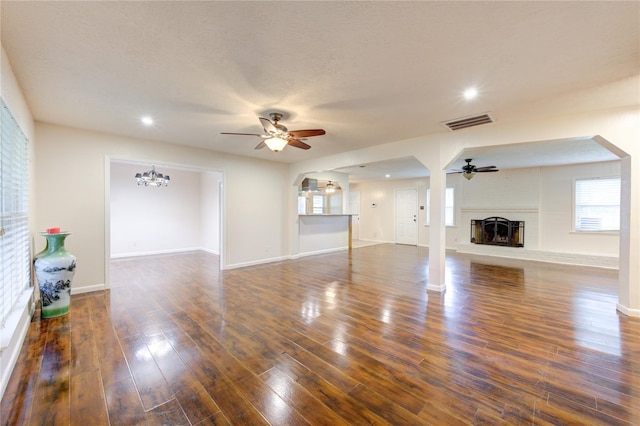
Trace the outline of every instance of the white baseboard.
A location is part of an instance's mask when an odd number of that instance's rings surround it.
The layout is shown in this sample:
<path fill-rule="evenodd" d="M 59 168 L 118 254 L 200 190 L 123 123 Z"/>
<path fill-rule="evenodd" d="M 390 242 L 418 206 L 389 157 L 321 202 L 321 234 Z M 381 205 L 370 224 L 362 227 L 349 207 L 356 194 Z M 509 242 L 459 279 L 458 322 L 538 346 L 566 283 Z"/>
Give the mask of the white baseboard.
<path fill-rule="evenodd" d="M 610 256 L 569 253 L 554 252 L 538 250 L 530 250 L 521 248 L 468 244 L 459 244 L 456 250 L 459 253 L 480 255 L 518 259 L 544 262 L 578 266 L 586 266 L 617 270 L 619 267 L 619 258 Z"/>
<path fill-rule="evenodd" d="M 290 259 L 292 257 L 283 256 L 279 256 L 281 257 L 277 257 L 262 259 L 256 261 L 244 262 L 235 264 L 225 265 L 224 270 L 234 269 L 264 264 L 270 263 L 277 262 Z"/>
<path fill-rule="evenodd" d="M 317 255 L 330 253 L 339 251 L 343 251 L 348 250 L 348 246 L 342 246 L 344 247 L 340 247 L 328 249 L 319 250 L 308 252 L 300 253 L 299 252 L 298 257 L 304 257 Z"/>
<path fill-rule="evenodd" d="M 254 261 L 240 263 L 227 265 L 224 268 L 224 270 L 235 269 L 250 266 L 265 264 L 287 260 L 291 260 L 300 258 L 310 256 L 348 250 L 348 245 L 343 247 L 301 253 L 295 255 L 287 256 L 282 256 L 262 259 Z"/>
<path fill-rule="evenodd" d="M 616 306 L 617 310 L 623 314 L 630 317 L 640 317 L 640 309 L 637 309 L 629 308 L 625 306 L 618 303 Z"/>
<path fill-rule="evenodd" d="M 427 284 L 427 291 L 443 292 L 446 291 L 446 285 L 444 284 L 437 285 L 431 284 Z"/>
<path fill-rule="evenodd" d="M 104 284 L 99 284 L 95 285 L 78 287 L 73 287 L 73 285 L 72 284 L 71 293 L 72 295 L 86 293 L 90 292 L 101 291 L 106 289 L 106 285 Z"/>
<path fill-rule="evenodd" d="M 200 251 L 204 249 L 197 247 L 193 248 L 172 249 L 160 250 L 156 250 L 140 252 L 134 252 L 114 254 L 111 255 L 111 259 L 116 259 L 136 257 L 167 254 L 183 253 L 187 252 Z"/>
<path fill-rule="evenodd" d="M 201 248 L 198 250 L 206 252 L 211 254 L 218 255 L 220 254 L 218 250 L 211 249 L 207 248 Z"/>

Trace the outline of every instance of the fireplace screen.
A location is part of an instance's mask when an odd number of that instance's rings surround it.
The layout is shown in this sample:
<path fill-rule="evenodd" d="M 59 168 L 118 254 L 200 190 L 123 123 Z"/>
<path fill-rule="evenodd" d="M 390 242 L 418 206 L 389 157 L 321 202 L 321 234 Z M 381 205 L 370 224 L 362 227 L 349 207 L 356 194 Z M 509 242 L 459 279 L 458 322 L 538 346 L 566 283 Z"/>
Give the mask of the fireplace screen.
<path fill-rule="evenodd" d="M 480 244 L 505 246 L 514 247 L 524 247 L 524 221 L 513 221 L 500 217 L 491 217 L 481 220 L 471 220 L 471 243 Z"/>

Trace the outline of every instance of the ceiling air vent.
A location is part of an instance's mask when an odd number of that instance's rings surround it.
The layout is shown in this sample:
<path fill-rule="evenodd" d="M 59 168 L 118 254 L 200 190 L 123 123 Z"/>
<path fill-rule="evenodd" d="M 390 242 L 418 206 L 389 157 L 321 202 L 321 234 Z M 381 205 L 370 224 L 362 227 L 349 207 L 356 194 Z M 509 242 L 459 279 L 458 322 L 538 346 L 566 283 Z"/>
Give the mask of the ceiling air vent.
<path fill-rule="evenodd" d="M 444 122 L 440 123 L 449 129 L 449 130 L 453 131 L 475 126 L 492 123 L 494 122 L 492 118 L 489 113 L 480 114 L 480 115 L 465 117 Z"/>

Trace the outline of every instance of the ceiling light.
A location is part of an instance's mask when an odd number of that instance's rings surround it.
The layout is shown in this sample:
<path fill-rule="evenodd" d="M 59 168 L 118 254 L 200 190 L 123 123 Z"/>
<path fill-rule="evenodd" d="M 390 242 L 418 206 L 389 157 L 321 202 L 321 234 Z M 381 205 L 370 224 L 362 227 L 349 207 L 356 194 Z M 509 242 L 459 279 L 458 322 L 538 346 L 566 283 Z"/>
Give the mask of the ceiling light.
<path fill-rule="evenodd" d="M 466 90 L 465 90 L 463 94 L 464 98 L 468 100 L 471 100 L 477 97 L 478 93 L 477 89 L 475 88 L 470 88 Z"/>
<path fill-rule="evenodd" d="M 385 178 L 389 178 L 392 176 L 389 174 L 385 174 Z"/>
<path fill-rule="evenodd" d="M 154 124 L 154 121 L 152 117 L 148 116 L 145 116 L 140 119 L 143 125 L 148 126 L 150 126 Z"/>
<path fill-rule="evenodd" d="M 473 172 L 465 172 L 464 174 L 463 172 L 463 177 L 467 179 L 467 180 L 471 180 L 473 178 L 474 174 Z"/>
<path fill-rule="evenodd" d="M 327 193 L 334 193 L 336 189 L 335 188 L 334 184 L 330 181 L 326 184 L 325 191 Z"/>
<path fill-rule="evenodd" d="M 264 141 L 268 148 L 272 150 L 274 152 L 278 152 L 282 150 L 287 144 L 288 143 L 286 140 L 276 137 L 271 137 L 273 138 L 269 138 Z"/>
<path fill-rule="evenodd" d="M 156 166 L 152 166 L 152 169 L 146 172 L 142 173 L 136 173 L 135 178 L 139 186 L 157 186 L 155 187 L 168 186 L 170 179 L 170 177 L 161 173 L 156 172 L 155 167 Z"/>

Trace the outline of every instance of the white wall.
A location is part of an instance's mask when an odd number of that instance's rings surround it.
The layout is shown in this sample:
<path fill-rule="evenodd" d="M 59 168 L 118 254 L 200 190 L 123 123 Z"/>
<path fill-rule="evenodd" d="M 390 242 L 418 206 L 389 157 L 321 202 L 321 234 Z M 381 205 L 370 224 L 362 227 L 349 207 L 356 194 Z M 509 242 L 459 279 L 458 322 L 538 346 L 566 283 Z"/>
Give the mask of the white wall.
<path fill-rule="evenodd" d="M 478 174 L 471 180 L 466 180 L 458 174 L 447 176 L 447 187 L 455 187 L 455 225 L 446 229 L 446 247 L 465 252 L 571 263 L 616 267 L 619 248 L 619 237 L 617 233 L 573 233 L 573 183 L 576 178 L 614 176 L 620 176 L 620 161 L 608 162 L 556 167 L 513 169 L 503 169 L 497 173 Z M 360 239 L 394 243 L 394 190 L 410 188 L 418 188 L 418 206 L 425 206 L 426 190 L 429 184 L 429 178 L 410 180 L 387 180 L 355 184 L 351 186 L 351 191 L 361 191 Z M 497 216 L 525 222 L 525 249 L 476 245 L 469 243 L 471 219 L 482 219 Z M 418 244 L 429 246 L 429 227 L 426 223 L 426 210 L 418 210 Z"/>
<path fill-rule="evenodd" d="M 170 175 L 171 181 L 167 187 L 152 187 L 138 186 L 133 177 L 136 172 L 144 172 L 151 168 L 151 164 L 134 164 L 113 161 L 110 165 L 111 253 L 112 258 L 205 249 L 218 252 L 218 244 L 215 240 L 218 236 L 218 173 L 195 171 L 156 165 L 156 169 L 163 174 Z"/>
<path fill-rule="evenodd" d="M 544 168 L 540 181 L 541 188 L 540 195 L 540 249 L 545 251 L 584 254 L 595 254 L 604 256 L 619 257 L 619 233 L 598 233 L 572 232 L 573 226 L 573 190 L 575 179 L 582 178 L 611 177 L 621 177 L 620 161 L 615 161 L 559 167 L 552 167 Z"/>
<path fill-rule="evenodd" d="M 385 180 L 373 182 L 366 182 L 350 185 L 350 191 L 360 191 L 360 212 L 359 235 L 360 240 L 387 242 L 395 242 L 395 191 L 399 189 L 417 189 L 418 206 L 425 206 L 428 178 L 419 179 Z M 418 245 L 428 245 L 428 235 L 424 226 L 426 218 L 425 210 L 418 210 Z"/>
<path fill-rule="evenodd" d="M 224 246 L 221 251 L 221 265 L 223 269 L 264 262 L 270 259 L 281 259 L 288 255 L 286 244 L 288 237 L 283 219 L 286 215 L 288 190 L 291 186 L 287 179 L 288 166 L 281 163 L 257 160 L 187 147 L 119 136 L 36 122 L 36 133 L 37 229 L 43 229 L 53 223 L 72 232 L 67 241 L 67 248 L 78 257 L 78 266 L 71 292 L 94 291 L 105 287 L 109 254 L 105 252 L 110 235 L 107 204 L 110 197 L 108 170 L 109 159 L 160 164 L 171 166 L 205 170 L 223 173 L 225 187 L 224 196 L 223 239 Z M 263 184 L 256 191 L 256 183 Z"/>
<path fill-rule="evenodd" d="M 201 202 L 200 223 L 200 245 L 201 249 L 214 254 L 220 254 L 220 199 L 220 187 L 222 180 L 222 174 L 215 172 L 202 172 L 200 175 L 200 198 Z"/>
<path fill-rule="evenodd" d="M 497 253 L 494 246 L 474 245 L 470 243 L 470 224 L 471 220 L 497 216 L 525 222 L 525 247 L 527 251 L 539 249 L 539 214 L 540 192 L 545 189 L 540 189 L 540 168 L 526 168 L 522 169 L 502 169 L 496 173 L 476 174 L 470 181 L 462 178 L 456 188 L 458 193 L 459 219 L 459 226 L 455 240 L 457 249 L 464 252 Z M 521 248 L 507 248 L 501 252 L 509 256 L 525 257 Z"/>
<path fill-rule="evenodd" d="M 349 225 L 350 217 L 346 215 L 303 215 L 299 217 L 299 235 L 300 255 L 305 256 L 347 249 L 349 245 Z"/>
<path fill-rule="evenodd" d="M 351 191 L 360 191 L 360 227 L 359 234 L 361 240 L 388 242 L 395 242 L 395 219 L 394 214 L 395 190 L 415 188 L 417 192 L 418 214 L 417 213 L 418 245 L 423 246 L 429 246 L 429 227 L 426 223 L 427 216 L 426 203 L 426 191 L 429 187 L 429 177 L 417 179 L 382 180 L 383 181 L 357 183 L 350 186 Z M 447 175 L 447 187 L 455 187 L 455 218 L 453 227 L 447 227 L 446 246 L 454 250 L 457 246 L 460 231 L 464 234 L 466 227 L 461 226 L 460 212 L 461 194 L 461 175 Z M 376 207 L 371 206 L 375 203 Z"/>
<path fill-rule="evenodd" d="M 461 223 L 469 227 L 470 219 L 481 219 L 492 216 L 500 216 L 512 220 L 521 220 L 525 222 L 525 249 L 470 244 L 468 227 L 459 238 L 458 250 L 462 252 L 496 255 L 571 264 L 617 268 L 619 252 L 619 233 L 595 233 L 573 232 L 573 192 L 575 178 L 591 178 L 607 176 L 620 177 L 620 161 L 605 162 L 566 166 L 504 170 L 497 173 L 476 176 L 463 187 L 461 210 Z"/>

